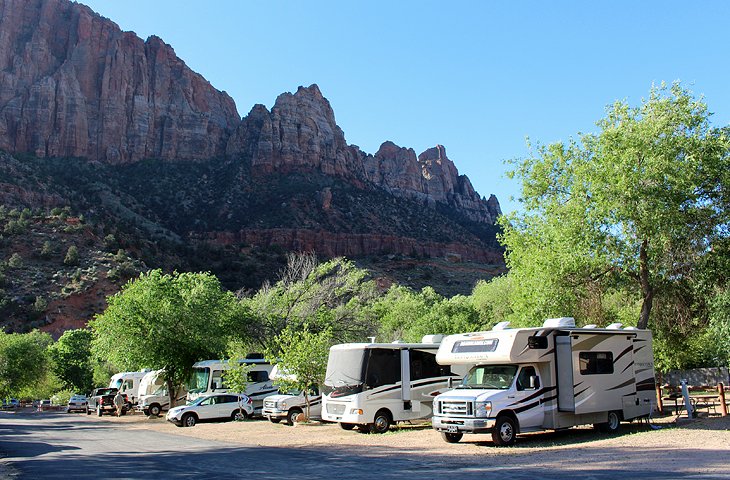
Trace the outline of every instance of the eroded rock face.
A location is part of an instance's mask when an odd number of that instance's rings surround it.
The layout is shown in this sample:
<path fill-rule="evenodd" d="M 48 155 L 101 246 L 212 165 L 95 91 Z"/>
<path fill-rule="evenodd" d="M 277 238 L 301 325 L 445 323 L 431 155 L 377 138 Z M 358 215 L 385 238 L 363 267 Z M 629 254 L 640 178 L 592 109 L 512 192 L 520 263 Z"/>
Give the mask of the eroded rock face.
<path fill-rule="evenodd" d="M 240 120 L 233 100 L 226 94 L 215 89 L 201 76 L 189 69 L 162 40 L 154 36 L 144 41 L 131 32 L 122 32 L 115 23 L 96 14 L 87 7 L 64 0 L 0 0 L 0 148 L 15 152 L 28 152 L 40 156 L 72 156 L 112 163 L 125 163 L 146 158 L 181 159 L 205 159 L 223 154 L 229 136 Z"/>

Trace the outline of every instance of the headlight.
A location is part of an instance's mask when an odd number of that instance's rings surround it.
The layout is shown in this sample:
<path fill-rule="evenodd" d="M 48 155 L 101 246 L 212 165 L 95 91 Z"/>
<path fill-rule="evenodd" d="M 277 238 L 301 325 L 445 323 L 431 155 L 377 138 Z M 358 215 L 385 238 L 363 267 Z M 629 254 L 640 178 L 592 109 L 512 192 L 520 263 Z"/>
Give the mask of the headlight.
<path fill-rule="evenodd" d="M 475 417 L 489 417 L 492 409 L 491 402 L 487 401 L 488 402 L 476 402 L 475 409 Z"/>
<path fill-rule="evenodd" d="M 286 409 L 287 407 L 288 406 L 286 401 L 283 401 L 279 403 L 280 408 L 282 409 Z"/>

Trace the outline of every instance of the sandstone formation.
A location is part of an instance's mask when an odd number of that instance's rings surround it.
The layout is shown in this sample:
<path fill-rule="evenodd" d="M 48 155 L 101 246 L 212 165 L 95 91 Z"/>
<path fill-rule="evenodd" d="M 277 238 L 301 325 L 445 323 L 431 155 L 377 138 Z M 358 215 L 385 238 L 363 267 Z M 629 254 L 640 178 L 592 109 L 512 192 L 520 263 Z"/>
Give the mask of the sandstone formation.
<path fill-rule="evenodd" d="M 234 102 L 228 95 L 213 88 L 203 77 L 189 69 L 162 40 L 154 36 L 144 41 L 131 32 L 122 32 L 115 23 L 91 11 L 88 7 L 65 0 L 0 0 L 0 148 L 14 152 L 28 152 L 38 156 L 72 156 L 112 163 L 123 163 L 146 158 L 179 159 L 204 159 L 223 154 L 228 137 L 240 120 Z"/>

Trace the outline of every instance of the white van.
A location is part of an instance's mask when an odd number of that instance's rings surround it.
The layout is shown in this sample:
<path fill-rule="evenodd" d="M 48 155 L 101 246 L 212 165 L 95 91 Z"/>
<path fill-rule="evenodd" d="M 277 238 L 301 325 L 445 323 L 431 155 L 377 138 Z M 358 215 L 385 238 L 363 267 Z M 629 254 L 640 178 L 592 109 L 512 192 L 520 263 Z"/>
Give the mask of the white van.
<path fill-rule="evenodd" d="M 195 400 L 200 396 L 215 393 L 226 393 L 230 390 L 225 383 L 223 372 L 231 367 L 227 360 L 206 360 L 194 364 L 191 378 L 187 386 L 187 398 L 189 402 Z M 254 415 L 260 415 L 263 405 L 263 398 L 279 391 L 268 376 L 273 367 L 269 362 L 262 358 L 252 358 L 240 359 L 239 362 L 251 365 L 251 369 L 248 374 L 249 384 L 245 392 L 230 392 L 234 393 L 245 393 L 253 401 Z"/>
<path fill-rule="evenodd" d="M 619 323 L 605 329 L 576 327 L 573 318 L 547 319 L 541 328 L 508 329 L 503 323 L 491 331 L 446 336 L 438 351 L 437 360 L 442 365 L 474 365 L 456 388 L 435 398 L 432 425 L 448 443 L 458 442 L 465 433 L 491 433 L 495 445 L 509 445 L 515 442 L 517 433 L 567 428 L 591 423 L 605 432 L 618 430 L 621 421 L 648 416 L 654 407 L 655 386 L 651 331 L 621 328 Z"/>
<path fill-rule="evenodd" d="M 386 432 L 393 423 L 431 417 L 433 397 L 446 390 L 450 378 L 461 378 L 468 368 L 460 365 L 452 367 L 439 365 L 435 360 L 441 336 L 430 335 L 423 338 L 423 343 L 411 344 L 397 342 L 391 343 L 355 343 L 335 345 L 330 350 L 323 390 L 323 401 L 322 420 L 339 423 L 343 429 L 349 430 L 357 426 L 361 431 Z"/>
<path fill-rule="evenodd" d="M 131 404 L 134 405 L 137 403 L 139 396 L 139 388 L 142 378 L 151 370 L 141 370 L 143 371 L 131 372 L 121 372 L 116 374 L 111 377 L 109 385 L 110 388 L 118 388 L 122 394 L 126 394 Z"/>

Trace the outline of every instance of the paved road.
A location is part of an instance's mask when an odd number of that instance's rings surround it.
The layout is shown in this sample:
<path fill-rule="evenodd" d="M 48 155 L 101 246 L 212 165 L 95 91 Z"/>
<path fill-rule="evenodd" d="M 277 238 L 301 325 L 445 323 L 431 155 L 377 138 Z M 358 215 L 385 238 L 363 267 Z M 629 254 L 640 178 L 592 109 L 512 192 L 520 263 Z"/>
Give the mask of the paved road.
<path fill-rule="evenodd" d="M 586 471 L 562 470 L 554 464 L 547 468 L 536 466 L 499 466 L 483 458 L 423 455 L 413 452 L 407 455 L 396 455 L 381 451 L 347 451 L 342 449 L 331 451 L 296 448 L 271 448 L 221 443 L 141 429 L 130 429 L 128 424 L 115 424 L 84 415 L 47 412 L 42 414 L 30 413 L 0 414 L 0 478 L 37 479 L 125 479 L 210 478 L 283 479 L 296 477 L 309 479 L 330 478 L 341 480 L 360 478 L 415 478 L 419 480 L 451 478 L 466 479 L 482 479 L 497 476 L 518 480 L 611 479 L 629 477 L 633 479 L 662 478 L 707 479 L 719 476 L 679 475 L 674 472 L 637 472 L 633 470 L 592 471 L 587 464 Z"/>

